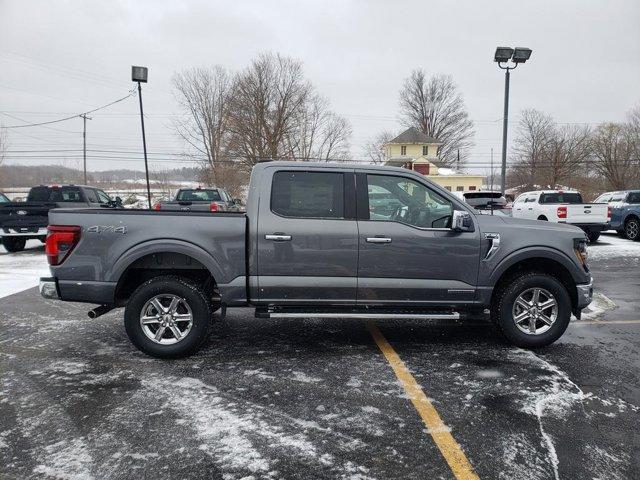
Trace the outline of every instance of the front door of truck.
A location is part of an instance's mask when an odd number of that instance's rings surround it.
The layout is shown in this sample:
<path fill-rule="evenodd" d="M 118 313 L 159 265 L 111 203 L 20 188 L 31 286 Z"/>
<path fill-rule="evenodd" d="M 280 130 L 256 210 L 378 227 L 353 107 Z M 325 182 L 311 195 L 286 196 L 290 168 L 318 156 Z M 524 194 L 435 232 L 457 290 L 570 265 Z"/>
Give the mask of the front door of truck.
<path fill-rule="evenodd" d="M 261 304 L 353 304 L 356 299 L 358 244 L 358 234 L 355 216 L 355 186 L 354 173 L 326 168 L 303 170 L 282 167 L 274 172 L 269 186 L 264 185 L 260 199 L 257 234 L 257 270 L 258 274 L 256 296 Z"/>
<path fill-rule="evenodd" d="M 480 234 L 476 223 L 473 232 L 456 232 L 450 229 L 453 210 L 462 208 L 444 195 L 412 176 L 376 171 L 357 173 L 358 219 L 359 237 L 358 304 L 419 306 L 440 303 L 466 303 L 475 301 L 480 249 Z"/>

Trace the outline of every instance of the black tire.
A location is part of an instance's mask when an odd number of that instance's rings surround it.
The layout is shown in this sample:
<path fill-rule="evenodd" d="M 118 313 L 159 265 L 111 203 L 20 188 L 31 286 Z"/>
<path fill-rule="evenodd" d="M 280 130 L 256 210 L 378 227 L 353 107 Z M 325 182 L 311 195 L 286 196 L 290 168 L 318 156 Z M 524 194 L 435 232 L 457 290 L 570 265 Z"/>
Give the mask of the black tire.
<path fill-rule="evenodd" d="M 625 236 L 627 239 L 635 241 L 640 240 L 640 220 L 634 217 L 632 217 L 625 222 Z"/>
<path fill-rule="evenodd" d="M 9 252 L 18 252 L 24 250 L 26 242 L 26 238 L 14 237 L 3 237 L 2 242 L 5 248 Z"/>
<path fill-rule="evenodd" d="M 596 243 L 598 240 L 600 236 L 601 232 L 599 231 L 594 231 L 590 230 L 585 232 L 587 236 L 590 243 Z"/>
<path fill-rule="evenodd" d="M 515 278 L 498 292 L 498 297 L 493 306 L 496 310 L 497 324 L 503 334 L 509 342 L 516 346 L 526 348 L 539 348 L 547 346 L 556 341 L 565 331 L 569 324 L 571 313 L 571 300 L 568 292 L 564 285 L 553 276 L 541 273 L 529 272 Z M 517 327 L 513 317 L 513 307 L 519 295 L 529 289 L 538 287 L 546 290 L 555 297 L 558 307 L 557 317 L 548 330 L 536 335 L 525 333 Z"/>
<path fill-rule="evenodd" d="M 537 220 L 542 221 L 548 221 L 548 219 L 544 216 L 539 216 L 537 219 Z"/>
<path fill-rule="evenodd" d="M 144 283 L 134 291 L 125 309 L 125 329 L 131 341 L 138 349 L 151 356 L 162 358 L 176 358 L 188 356 L 196 352 L 207 338 L 212 318 L 213 310 L 209 299 L 204 291 L 195 283 L 191 280 L 176 276 L 158 276 Z M 140 319 L 142 311 L 146 304 L 157 295 L 175 295 L 184 301 L 191 310 L 193 322 L 191 328 L 183 338 L 176 343 L 168 345 L 159 344 L 149 338 L 143 330 Z M 168 331 L 169 336 L 175 336 Z"/>

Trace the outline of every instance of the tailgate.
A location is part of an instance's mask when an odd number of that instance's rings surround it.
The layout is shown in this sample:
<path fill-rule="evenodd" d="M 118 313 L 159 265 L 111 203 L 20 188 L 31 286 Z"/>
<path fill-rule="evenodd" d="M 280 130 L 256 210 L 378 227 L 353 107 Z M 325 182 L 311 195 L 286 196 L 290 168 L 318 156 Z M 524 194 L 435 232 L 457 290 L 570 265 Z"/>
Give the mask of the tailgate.
<path fill-rule="evenodd" d="M 14 229 L 20 231 L 37 227 L 46 227 L 48 223 L 48 213 L 51 208 L 58 206 L 54 203 L 38 204 L 40 203 L 25 203 L 20 205 L 11 205 L 0 208 L 0 228 L 5 230 Z"/>
<path fill-rule="evenodd" d="M 608 204 L 566 204 L 567 212 L 567 216 L 566 223 L 577 224 L 605 224 L 608 220 Z"/>

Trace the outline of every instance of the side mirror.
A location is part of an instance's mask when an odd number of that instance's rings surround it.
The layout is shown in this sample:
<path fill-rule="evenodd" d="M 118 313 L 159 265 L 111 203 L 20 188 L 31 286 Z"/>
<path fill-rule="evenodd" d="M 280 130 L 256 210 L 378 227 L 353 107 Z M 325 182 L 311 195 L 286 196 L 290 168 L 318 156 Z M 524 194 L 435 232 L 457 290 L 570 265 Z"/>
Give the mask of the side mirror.
<path fill-rule="evenodd" d="M 123 203 L 122 198 L 118 196 L 116 196 L 115 200 L 116 206 L 121 207 Z"/>
<path fill-rule="evenodd" d="M 456 232 L 468 232 L 474 230 L 473 225 L 473 221 L 470 213 L 464 211 L 454 210 L 452 217 L 452 224 L 451 229 Z"/>
<path fill-rule="evenodd" d="M 241 199 L 237 198 L 236 198 L 232 200 L 235 205 L 240 206 L 242 205 L 242 203 Z"/>

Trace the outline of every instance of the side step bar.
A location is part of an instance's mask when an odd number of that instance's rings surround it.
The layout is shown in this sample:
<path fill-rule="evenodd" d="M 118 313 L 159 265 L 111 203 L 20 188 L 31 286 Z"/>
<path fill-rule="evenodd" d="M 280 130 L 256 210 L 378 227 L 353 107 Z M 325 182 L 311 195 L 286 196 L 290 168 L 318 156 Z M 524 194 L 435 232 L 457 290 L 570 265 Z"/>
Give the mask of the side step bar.
<path fill-rule="evenodd" d="M 301 310 L 288 311 L 284 309 L 280 310 L 256 310 L 255 316 L 259 318 L 284 319 L 324 318 L 359 319 L 375 319 L 382 320 L 386 319 L 391 320 L 397 319 L 412 320 L 459 320 L 464 317 L 458 312 L 449 311 L 431 312 L 414 312 L 402 311 L 396 312 L 388 311 L 382 312 L 368 311 L 299 311 Z"/>

